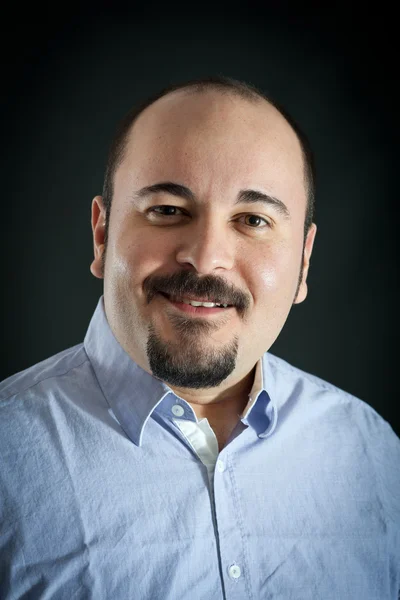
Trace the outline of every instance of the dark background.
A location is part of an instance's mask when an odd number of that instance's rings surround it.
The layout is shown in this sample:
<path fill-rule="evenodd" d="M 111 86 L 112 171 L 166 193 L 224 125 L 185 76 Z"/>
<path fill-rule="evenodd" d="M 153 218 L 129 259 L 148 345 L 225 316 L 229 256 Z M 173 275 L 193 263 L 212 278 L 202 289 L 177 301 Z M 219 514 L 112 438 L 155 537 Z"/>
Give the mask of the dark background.
<path fill-rule="evenodd" d="M 318 229 L 309 277 L 309 298 L 294 309 L 271 352 L 361 398 L 375 408 L 400 435 L 398 400 L 395 388 L 396 256 L 398 175 L 395 162 L 398 133 L 395 90 L 396 68 L 393 17 L 380 6 L 378 13 L 325 6 L 323 13 L 311 4 L 301 4 L 301 10 L 282 3 L 279 9 L 268 4 L 247 3 L 220 5 L 191 4 L 186 11 L 160 9 L 156 4 L 115 8 L 115 4 L 101 2 L 81 8 L 58 4 L 56 13 L 42 6 L 28 12 L 18 6 L 3 16 L 1 43 L 2 69 L 2 229 L 3 334 L 0 380 L 82 340 L 102 289 L 102 282 L 91 275 L 92 245 L 90 221 L 91 199 L 101 192 L 107 150 L 117 122 L 133 104 L 169 84 L 211 74 L 223 74 L 256 84 L 284 105 L 309 135 L 317 160 L 318 178 L 316 218 Z"/>

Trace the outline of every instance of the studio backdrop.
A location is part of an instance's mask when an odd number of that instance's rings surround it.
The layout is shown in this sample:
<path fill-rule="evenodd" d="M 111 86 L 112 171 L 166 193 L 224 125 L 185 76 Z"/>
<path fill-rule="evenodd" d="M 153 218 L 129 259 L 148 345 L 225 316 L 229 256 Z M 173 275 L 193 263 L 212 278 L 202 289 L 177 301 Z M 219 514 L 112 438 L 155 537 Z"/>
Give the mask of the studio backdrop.
<path fill-rule="evenodd" d="M 304 303 L 294 306 L 285 327 L 269 351 L 357 396 L 375 408 L 400 433 L 397 403 L 395 349 L 397 313 L 395 282 L 397 277 L 396 242 L 398 225 L 395 219 L 399 176 L 392 157 L 397 151 L 397 128 L 391 86 L 391 49 L 385 36 L 379 44 L 372 43 L 382 26 L 371 17 L 362 25 L 344 10 L 318 16 L 304 8 L 302 16 L 271 10 L 257 11 L 252 3 L 219 15 L 204 9 L 195 16 L 182 14 L 159 15 L 150 9 L 113 10 L 100 2 L 95 10 L 65 13 L 62 19 L 40 13 L 23 22 L 17 15 L 5 26 L 3 39 L 2 150 L 3 333 L 1 379 L 82 341 L 104 284 L 89 272 L 93 251 L 90 215 L 92 197 L 101 194 L 107 151 L 117 123 L 131 106 L 168 85 L 207 75 L 226 75 L 256 85 L 284 106 L 309 136 L 315 154 L 317 170 L 316 221 L 318 229 L 309 275 L 309 295 Z"/>

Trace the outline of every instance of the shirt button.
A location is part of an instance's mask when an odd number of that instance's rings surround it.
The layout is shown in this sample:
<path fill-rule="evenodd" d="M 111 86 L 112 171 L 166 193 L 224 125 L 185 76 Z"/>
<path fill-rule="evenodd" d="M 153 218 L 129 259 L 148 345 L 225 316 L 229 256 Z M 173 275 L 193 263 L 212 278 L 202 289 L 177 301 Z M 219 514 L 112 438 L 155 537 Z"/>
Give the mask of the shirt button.
<path fill-rule="evenodd" d="M 179 417 L 183 415 L 184 413 L 184 408 L 181 406 L 177 404 L 171 407 L 173 408 L 171 409 L 174 415 Z"/>
<path fill-rule="evenodd" d="M 233 579 L 238 579 L 241 575 L 241 570 L 239 566 L 235 564 L 234 564 L 229 567 L 228 572 L 229 576 Z"/>
<path fill-rule="evenodd" d="M 225 470 L 225 466 L 224 462 L 219 459 L 217 462 L 217 468 L 219 472 L 223 472 Z"/>

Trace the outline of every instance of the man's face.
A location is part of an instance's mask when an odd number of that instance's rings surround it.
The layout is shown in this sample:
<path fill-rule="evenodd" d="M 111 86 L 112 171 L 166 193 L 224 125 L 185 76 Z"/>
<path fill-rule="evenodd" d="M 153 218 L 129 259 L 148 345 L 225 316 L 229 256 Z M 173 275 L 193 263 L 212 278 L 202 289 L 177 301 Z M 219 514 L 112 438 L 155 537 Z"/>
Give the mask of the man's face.
<path fill-rule="evenodd" d="M 306 195 L 302 154 L 296 135 L 280 114 L 266 102 L 254 103 L 213 91 L 195 95 L 180 91 L 164 97 L 144 111 L 131 131 L 123 162 L 116 171 L 105 266 L 104 302 L 107 318 L 114 334 L 127 353 L 143 368 L 165 382 L 183 388 L 213 388 L 232 384 L 244 377 L 275 340 L 284 324 L 293 303 L 303 301 L 308 290 L 305 281 L 315 233 L 315 225 L 310 229 L 303 252 Z M 104 247 L 104 210 L 101 197 L 95 197 L 92 207 L 92 222 L 96 257 L 91 268 L 93 274 L 102 278 L 101 257 Z M 187 300 L 221 302 L 229 307 L 192 307 Z M 303 265 L 303 281 L 298 289 L 299 274 Z M 263 201 L 254 192 L 261 192 L 267 199 Z"/>

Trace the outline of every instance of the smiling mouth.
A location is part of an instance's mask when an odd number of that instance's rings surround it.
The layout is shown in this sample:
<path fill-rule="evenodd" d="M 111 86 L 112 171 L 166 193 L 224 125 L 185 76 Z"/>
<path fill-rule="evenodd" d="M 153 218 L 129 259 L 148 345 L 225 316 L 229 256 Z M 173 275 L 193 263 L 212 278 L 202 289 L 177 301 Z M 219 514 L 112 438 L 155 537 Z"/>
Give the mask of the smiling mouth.
<path fill-rule="evenodd" d="M 215 302 L 207 299 L 193 299 L 185 297 L 180 297 L 172 296 L 160 291 L 160 295 L 167 299 L 173 306 L 189 314 L 210 314 L 221 313 L 234 307 L 232 305 Z"/>

